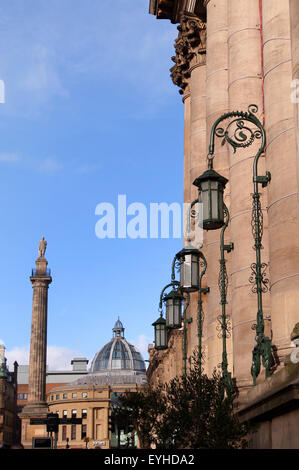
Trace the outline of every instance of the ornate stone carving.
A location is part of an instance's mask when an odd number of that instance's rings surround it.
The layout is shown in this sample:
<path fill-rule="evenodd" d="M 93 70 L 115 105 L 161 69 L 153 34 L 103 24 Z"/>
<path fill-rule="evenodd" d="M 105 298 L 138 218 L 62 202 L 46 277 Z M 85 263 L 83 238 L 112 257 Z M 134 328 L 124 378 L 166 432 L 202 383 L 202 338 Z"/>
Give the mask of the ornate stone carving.
<path fill-rule="evenodd" d="M 170 70 L 173 83 L 180 87 L 180 94 L 186 94 L 189 90 L 189 80 L 192 67 L 205 64 L 206 60 L 206 23 L 204 22 L 194 14 L 189 13 L 182 16 L 181 19 L 181 23 L 177 28 L 179 32 L 178 36 L 175 42 L 175 49 L 176 55 L 171 58 L 175 65 Z"/>

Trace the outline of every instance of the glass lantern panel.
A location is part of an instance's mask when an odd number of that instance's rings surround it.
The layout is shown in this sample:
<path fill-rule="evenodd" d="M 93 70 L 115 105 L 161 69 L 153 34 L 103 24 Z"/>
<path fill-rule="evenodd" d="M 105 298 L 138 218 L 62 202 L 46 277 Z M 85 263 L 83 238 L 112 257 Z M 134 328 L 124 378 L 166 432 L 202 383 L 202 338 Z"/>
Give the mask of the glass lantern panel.
<path fill-rule="evenodd" d="M 199 277 L 199 267 L 198 258 L 196 255 L 192 255 L 192 268 L 191 272 L 192 278 L 191 277 L 192 286 L 198 287 Z"/>
<path fill-rule="evenodd" d="M 191 287 L 191 256 L 192 255 L 188 254 L 184 256 L 184 257 L 181 261 L 181 285 L 186 288 Z"/>
<path fill-rule="evenodd" d="M 166 302 L 166 324 L 169 326 L 176 326 L 180 325 L 181 309 L 181 300 L 179 299 L 168 299 Z"/>
<path fill-rule="evenodd" d="M 178 326 L 180 325 L 181 307 L 181 300 L 179 299 L 175 299 L 173 305 L 173 318 L 172 323 L 174 326 Z"/>
<path fill-rule="evenodd" d="M 165 347 L 167 345 L 166 336 L 166 329 L 164 325 L 162 326 L 160 326 L 160 347 Z"/>
<path fill-rule="evenodd" d="M 198 260 L 197 256 L 191 254 L 185 254 L 183 259 L 181 263 L 181 288 L 188 290 L 196 291 L 198 287 Z"/>
<path fill-rule="evenodd" d="M 171 326 L 174 324 L 174 303 L 173 299 L 167 299 L 166 304 L 166 325 Z"/>
<path fill-rule="evenodd" d="M 220 217 L 223 221 L 224 219 L 224 208 L 223 195 L 223 191 L 219 191 L 219 204 L 218 202 L 219 206 L 219 211 Z"/>
<path fill-rule="evenodd" d="M 203 220 L 209 220 L 210 218 L 210 210 L 209 195 L 209 191 L 207 190 L 203 191 L 202 190 L 201 197 L 202 206 L 203 214 Z"/>
<path fill-rule="evenodd" d="M 165 325 L 156 325 L 155 332 L 155 346 L 158 348 L 162 348 L 166 346 L 166 330 Z"/>
<path fill-rule="evenodd" d="M 209 180 L 206 181 L 202 182 L 201 183 L 201 190 L 203 191 L 207 191 L 209 188 Z"/>
<path fill-rule="evenodd" d="M 211 193 L 211 197 L 212 215 L 212 219 L 214 220 L 218 220 L 219 216 L 218 197 L 218 191 L 216 190 L 212 190 Z"/>

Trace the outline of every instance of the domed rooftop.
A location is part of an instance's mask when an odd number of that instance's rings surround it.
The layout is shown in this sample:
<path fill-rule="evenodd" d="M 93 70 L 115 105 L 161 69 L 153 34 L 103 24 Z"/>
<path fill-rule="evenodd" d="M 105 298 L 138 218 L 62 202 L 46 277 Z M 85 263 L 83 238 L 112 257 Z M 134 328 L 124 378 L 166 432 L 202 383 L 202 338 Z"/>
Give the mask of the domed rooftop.
<path fill-rule="evenodd" d="M 113 328 L 113 338 L 97 352 L 91 364 L 90 372 L 91 374 L 108 372 L 126 371 L 145 372 L 145 363 L 141 354 L 136 347 L 127 341 L 124 336 L 124 327 L 118 316 L 118 319 Z"/>
<path fill-rule="evenodd" d="M 94 357 L 89 372 L 85 375 L 63 386 L 53 388 L 52 390 L 71 390 L 78 387 L 94 386 L 135 385 L 143 386 L 147 383 L 145 363 L 141 354 L 136 347 L 127 341 L 124 336 L 124 327 L 119 317 L 113 328 L 113 338 L 98 351 Z"/>

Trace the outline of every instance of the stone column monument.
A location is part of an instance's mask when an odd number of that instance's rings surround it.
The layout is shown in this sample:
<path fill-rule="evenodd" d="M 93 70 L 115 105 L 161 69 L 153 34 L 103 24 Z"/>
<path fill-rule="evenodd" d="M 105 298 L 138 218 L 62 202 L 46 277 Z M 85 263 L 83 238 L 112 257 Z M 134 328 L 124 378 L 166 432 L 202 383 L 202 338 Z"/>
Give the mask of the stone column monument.
<path fill-rule="evenodd" d="M 39 256 L 36 261 L 36 268 L 32 270 L 32 274 L 30 278 L 33 289 L 33 294 L 32 315 L 29 372 L 28 397 L 28 403 L 24 408 L 21 416 L 23 421 L 22 430 L 22 442 L 30 441 L 34 435 L 38 436 L 45 433 L 43 428 L 35 431 L 34 426 L 29 426 L 29 418 L 34 417 L 46 417 L 48 411 L 48 407 L 46 401 L 46 361 L 47 339 L 47 317 L 48 295 L 48 287 L 52 280 L 49 269 L 47 267 L 47 262 L 45 254 L 47 243 L 43 236 L 38 247 Z"/>

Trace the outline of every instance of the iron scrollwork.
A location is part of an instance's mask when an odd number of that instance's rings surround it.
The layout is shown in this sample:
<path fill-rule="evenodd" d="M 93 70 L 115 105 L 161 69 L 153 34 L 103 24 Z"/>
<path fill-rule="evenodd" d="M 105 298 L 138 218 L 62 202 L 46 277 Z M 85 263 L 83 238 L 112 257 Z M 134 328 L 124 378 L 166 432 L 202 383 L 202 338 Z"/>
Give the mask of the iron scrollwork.
<path fill-rule="evenodd" d="M 233 244 L 225 245 L 224 238 L 225 231 L 229 223 L 230 218 L 227 206 L 224 203 L 224 208 L 225 220 L 224 225 L 221 231 L 220 242 L 220 252 L 221 256 L 220 261 L 220 268 L 218 282 L 219 289 L 222 309 L 222 313 L 217 318 L 219 324 L 216 328 L 218 332 L 218 337 L 222 339 L 222 361 L 221 366 L 223 383 L 226 390 L 227 394 L 231 394 L 233 392 L 233 388 L 231 374 L 228 370 L 227 347 L 226 341 L 230 336 L 230 317 L 226 313 L 227 296 L 228 282 L 228 278 L 226 266 L 225 251 L 229 252 L 234 248 Z"/>
<path fill-rule="evenodd" d="M 256 262 L 251 265 L 252 273 L 250 277 L 250 282 L 254 284 L 252 291 L 257 294 L 258 305 L 256 331 L 256 345 L 252 353 L 252 365 L 251 372 L 254 384 L 256 384 L 256 379 L 260 372 L 261 364 L 265 367 L 266 373 L 266 377 L 269 377 L 272 363 L 271 339 L 265 336 L 264 331 L 264 322 L 262 302 L 262 294 L 267 291 L 269 281 L 266 277 L 266 272 L 267 264 L 261 262 L 261 256 L 263 229 L 263 215 L 260 200 L 260 194 L 258 190 L 258 185 L 267 186 L 271 179 L 271 174 L 267 171 L 265 176 L 258 176 L 258 163 L 260 156 L 264 153 L 266 144 L 266 135 L 262 124 L 256 115 L 258 108 L 255 104 L 249 106 L 247 112 L 238 111 L 227 113 L 218 118 L 212 127 L 208 157 L 209 169 L 213 169 L 214 147 L 215 136 L 222 138 L 222 145 L 227 143 L 233 148 L 234 154 L 238 148 L 245 148 L 251 146 L 255 140 L 261 140 L 261 145 L 254 159 L 253 168 L 253 180 L 254 190 L 252 196 L 253 200 L 252 215 L 252 232 L 254 240 L 254 249 L 256 253 Z M 228 125 L 224 128 L 219 124 L 230 118 Z"/>

